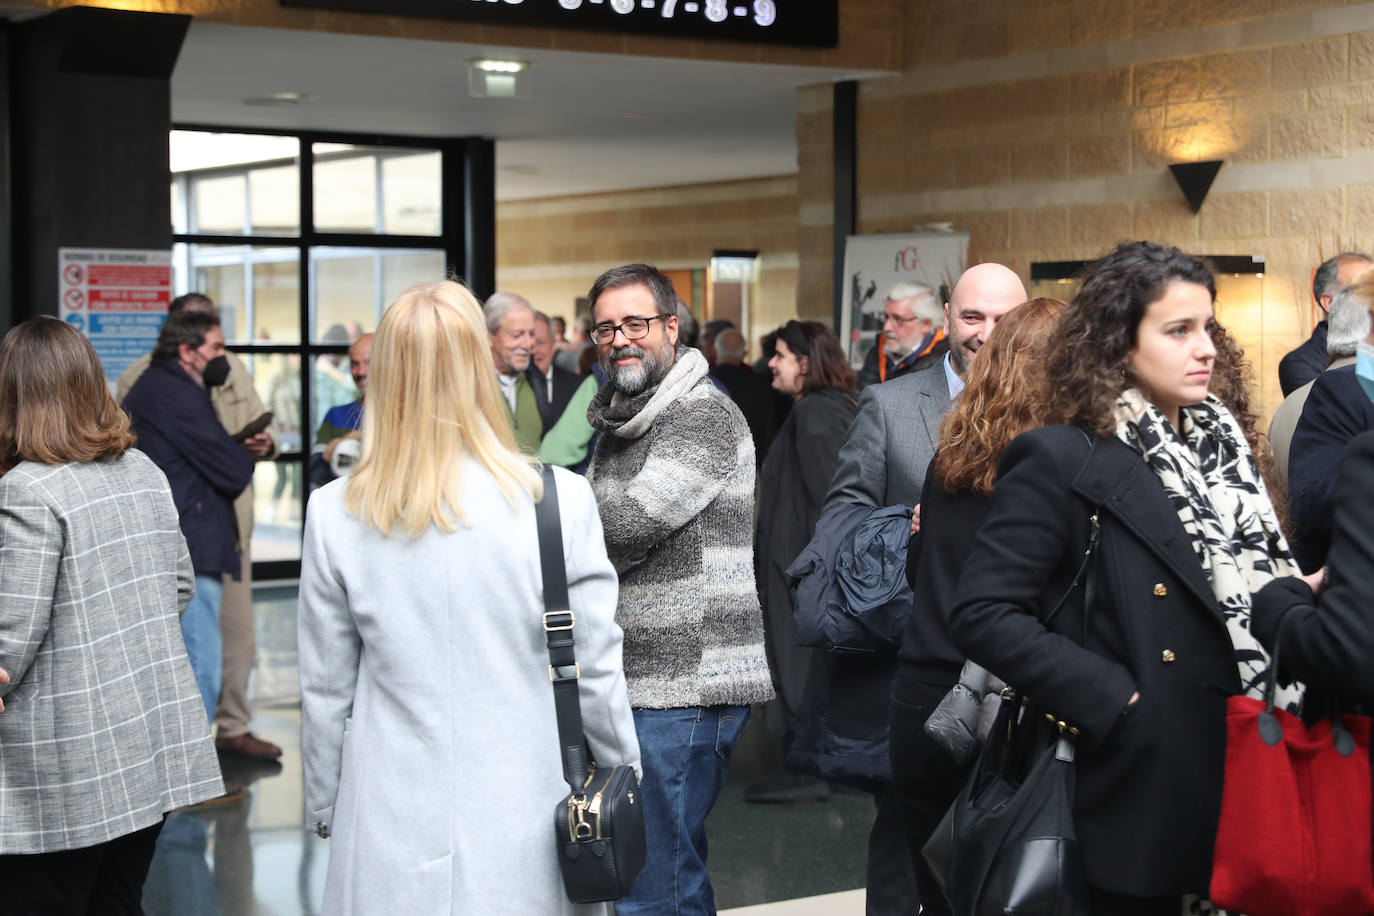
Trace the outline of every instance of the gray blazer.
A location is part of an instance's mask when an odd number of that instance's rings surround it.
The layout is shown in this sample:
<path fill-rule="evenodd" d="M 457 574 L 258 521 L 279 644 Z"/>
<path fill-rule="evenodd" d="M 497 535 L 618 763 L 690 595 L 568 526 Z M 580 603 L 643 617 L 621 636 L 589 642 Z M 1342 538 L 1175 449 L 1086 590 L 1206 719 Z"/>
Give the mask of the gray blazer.
<path fill-rule="evenodd" d="M 859 409 L 841 448 L 825 505 L 825 511 L 838 504 L 858 504 L 876 508 L 896 504 L 915 506 L 919 501 L 926 472 L 935 452 L 939 436 L 939 425 L 951 402 L 942 359 L 930 367 L 882 384 L 869 386 L 861 392 Z"/>
<path fill-rule="evenodd" d="M 0 665 L 12 675 L 0 721 L 0 854 L 52 852 L 92 846 L 157 824 L 167 812 L 223 793 L 209 724 L 189 663 L 178 621 L 194 590 L 194 574 L 169 487 L 160 470 L 143 453 L 132 449 L 119 459 L 58 465 L 23 462 L 0 477 Z"/>

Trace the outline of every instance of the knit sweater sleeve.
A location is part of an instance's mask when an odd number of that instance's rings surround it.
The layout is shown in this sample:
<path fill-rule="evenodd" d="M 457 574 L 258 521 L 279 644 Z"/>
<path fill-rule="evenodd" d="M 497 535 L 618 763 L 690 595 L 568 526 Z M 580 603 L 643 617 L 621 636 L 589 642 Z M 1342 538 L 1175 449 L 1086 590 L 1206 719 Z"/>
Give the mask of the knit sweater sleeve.
<path fill-rule="evenodd" d="M 724 489 L 739 460 L 742 443 L 730 414 L 730 402 L 714 397 L 700 397 L 682 404 L 674 416 L 662 416 L 648 435 L 647 454 L 640 470 L 613 493 L 599 487 L 598 499 L 603 519 L 615 520 L 605 526 L 606 547 L 620 572 L 635 565 L 647 552 L 697 517 Z"/>

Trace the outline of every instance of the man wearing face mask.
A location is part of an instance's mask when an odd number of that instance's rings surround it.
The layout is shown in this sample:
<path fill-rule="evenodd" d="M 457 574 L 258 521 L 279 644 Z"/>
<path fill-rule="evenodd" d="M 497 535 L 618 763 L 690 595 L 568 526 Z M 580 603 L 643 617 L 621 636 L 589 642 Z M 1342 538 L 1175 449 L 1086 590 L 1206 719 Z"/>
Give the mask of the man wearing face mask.
<path fill-rule="evenodd" d="M 254 526 L 252 483 L 233 502 L 240 574 L 224 576 L 219 612 L 222 647 L 222 680 L 218 707 L 213 717 L 217 729 L 216 744 L 220 751 L 261 759 L 275 759 L 281 755 L 281 748 L 251 733 L 251 707 L 248 695 L 249 680 L 255 663 L 255 631 L 253 615 L 250 543 Z M 224 351 L 222 361 L 228 373 L 221 379 L 220 361 L 206 375 L 206 387 L 223 431 L 233 435 L 267 412 L 246 366 L 235 353 Z M 272 458 L 278 450 L 276 429 L 269 425 L 264 431 L 239 442 L 257 461 Z M 169 306 L 168 316 L 184 311 L 218 315 L 215 303 L 206 295 L 192 292 L 175 298 Z M 153 359 L 151 352 L 131 365 L 118 379 L 116 394 L 121 403 Z"/>
<path fill-rule="evenodd" d="M 222 645 L 220 627 L 220 606 L 225 575 L 240 577 L 241 561 L 237 542 L 234 501 L 251 483 L 257 446 L 235 440 L 218 419 L 209 392 L 229 379 L 229 369 L 219 317 L 213 313 L 184 309 L 170 313 L 159 335 L 148 366 L 126 395 L 122 404 L 130 416 L 139 447 L 161 468 L 170 485 L 196 577 L 195 594 L 180 622 L 190 662 L 210 720 L 214 719 L 221 688 Z"/>

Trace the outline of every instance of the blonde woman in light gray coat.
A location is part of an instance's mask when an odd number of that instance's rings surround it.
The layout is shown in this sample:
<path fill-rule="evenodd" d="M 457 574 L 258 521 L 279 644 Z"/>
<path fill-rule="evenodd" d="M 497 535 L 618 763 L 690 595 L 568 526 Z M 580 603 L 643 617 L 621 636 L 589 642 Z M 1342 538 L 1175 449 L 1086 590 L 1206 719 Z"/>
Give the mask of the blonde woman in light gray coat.
<path fill-rule="evenodd" d="M 479 307 L 468 290 L 453 281 L 416 286 L 387 308 L 374 341 L 360 460 L 349 478 L 333 482 L 312 495 L 306 524 L 299 609 L 299 647 L 307 807 L 317 832 L 331 837 L 323 914 L 601 914 L 607 907 L 569 904 L 560 880 L 553 834 L 553 810 L 566 794 L 541 616 L 544 611 L 534 508 L 543 491 L 537 463 L 518 453 L 500 392 Z M 596 504 L 584 479 L 556 469 L 570 602 L 575 615 L 582 711 L 589 747 L 602 765 L 639 764 L 639 751 L 622 668 L 620 628 L 614 623 L 618 580 L 606 556 Z"/>

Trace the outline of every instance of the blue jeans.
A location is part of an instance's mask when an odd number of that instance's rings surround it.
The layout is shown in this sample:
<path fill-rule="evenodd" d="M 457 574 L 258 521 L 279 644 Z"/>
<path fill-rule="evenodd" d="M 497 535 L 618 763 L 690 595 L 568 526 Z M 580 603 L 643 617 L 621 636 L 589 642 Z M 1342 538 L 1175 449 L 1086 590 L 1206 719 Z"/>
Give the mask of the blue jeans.
<path fill-rule="evenodd" d="M 221 688 L 222 668 L 222 639 L 220 627 L 220 610 L 223 587 L 223 577 L 197 574 L 195 578 L 195 593 L 180 622 L 182 634 L 198 689 L 206 706 L 208 719 L 213 722 Z"/>
<path fill-rule="evenodd" d="M 675 709 L 635 709 L 633 713 L 640 745 L 643 776 L 641 786 L 646 824 L 647 861 L 631 894 L 614 905 L 617 916 L 693 916 L 716 913 L 713 894 L 706 869 L 707 843 L 704 824 L 725 780 L 734 749 L 751 715 L 748 706 L 718 706 Z"/>

